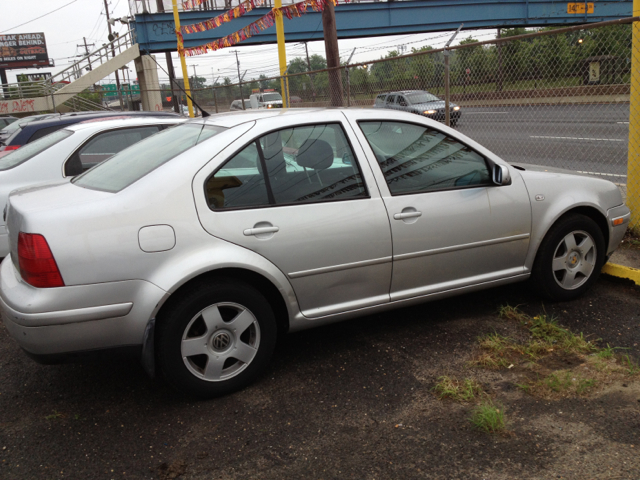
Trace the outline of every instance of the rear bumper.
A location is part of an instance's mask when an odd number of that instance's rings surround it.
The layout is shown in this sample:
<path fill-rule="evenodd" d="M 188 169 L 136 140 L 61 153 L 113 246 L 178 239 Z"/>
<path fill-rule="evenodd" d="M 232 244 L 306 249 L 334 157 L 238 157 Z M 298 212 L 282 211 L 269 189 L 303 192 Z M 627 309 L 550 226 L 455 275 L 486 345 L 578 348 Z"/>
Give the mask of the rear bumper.
<path fill-rule="evenodd" d="M 53 355 L 57 356 L 78 352 L 142 345 L 145 328 L 156 306 L 167 293 L 163 290 L 147 281 L 135 280 L 45 289 L 32 287 L 21 280 L 8 255 L 0 266 L 0 305 L 7 330 L 23 349 L 32 355 L 44 356 Z"/>

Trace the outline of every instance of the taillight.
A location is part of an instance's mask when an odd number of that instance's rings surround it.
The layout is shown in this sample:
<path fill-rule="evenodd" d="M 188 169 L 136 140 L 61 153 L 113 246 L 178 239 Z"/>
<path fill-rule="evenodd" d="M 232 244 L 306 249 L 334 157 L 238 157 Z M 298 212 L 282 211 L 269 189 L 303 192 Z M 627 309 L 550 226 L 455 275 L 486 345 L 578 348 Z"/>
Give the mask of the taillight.
<path fill-rule="evenodd" d="M 10 151 L 19 149 L 22 146 L 20 145 L 7 145 L 9 146 L 0 147 L 0 151 Z"/>
<path fill-rule="evenodd" d="M 23 280 L 36 288 L 48 288 L 65 286 L 56 262 L 45 238 L 39 234 L 31 234 L 20 232 L 18 240 L 18 254 L 20 270 Z"/>

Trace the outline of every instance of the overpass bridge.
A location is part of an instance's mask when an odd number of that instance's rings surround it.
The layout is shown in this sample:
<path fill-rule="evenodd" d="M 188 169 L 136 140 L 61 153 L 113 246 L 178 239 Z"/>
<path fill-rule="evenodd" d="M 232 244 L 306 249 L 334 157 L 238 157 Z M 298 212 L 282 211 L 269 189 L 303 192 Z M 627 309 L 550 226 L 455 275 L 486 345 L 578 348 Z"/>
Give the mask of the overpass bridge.
<path fill-rule="evenodd" d="M 338 37 L 343 39 L 402 34 L 446 31 L 455 29 L 463 22 L 466 29 L 499 28 L 583 24 L 631 17 L 633 0 L 594 0 L 590 2 L 560 2 L 552 0 L 408 0 L 404 1 L 348 3 L 341 4 L 335 8 Z M 173 18 L 171 13 L 136 13 L 131 32 L 98 49 L 49 79 L 32 85 L 26 90 L 19 84 L 2 86 L 4 99 L 0 98 L 0 113 L 5 114 L 51 110 L 130 62 L 135 61 L 137 74 L 140 80 L 143 108 L 148 111 L 161 108 L 158 79 L 155 64 L 147 54 L 176 51 L 176 41 Z M 323 40 L 321 12 L 309 12 L 304 16 L 284 21 L 286 40 L 292 42 Z M 213 30 L 184 36 L 185 47 L 198 46 L 239 30 L 269 12 L 270 8 L 260 8 Z M 199 10 L 180 13 L 182 24 L 196 23 L 220 14 L 222 10 Z M 242 42 L 242 45 L 277 43 L 275 26 Z"/>
<path fill-rule="evenodd" d="M 595 0 L 588 2 L 545 0 L 408 0 L 408 1 L 340 3 L 335 9 L 338 38 L 342 39 L 454 30 L 463 22 L 465 30 L 474 29 L 546 26 L 565 26 L 613 20 L 632 16 L 633 0 Z M 152 53 L 176 51 L 176 39 L 172 13 L 143 13 L 135 14 L 135 21 L 131 23 L 141 52 Z M 323 39 L 321 12 L 310 12 L 298 18 L 284 19 L 285 38 L 287 42 L 317 41 Z M 270 8 L 257 8 L 241 17 L 222 25 L 216 29 L 183 36 L 186 48 L 198 46 L 225 36 L 241 29 L 269 12 Z M 200 22 L 221 14 L 221 10 L 182 11 L 179 18 L 182 25 Z M 241 45 L 271 44 L 277 42 L 275 26 L 243 41 Z"/>

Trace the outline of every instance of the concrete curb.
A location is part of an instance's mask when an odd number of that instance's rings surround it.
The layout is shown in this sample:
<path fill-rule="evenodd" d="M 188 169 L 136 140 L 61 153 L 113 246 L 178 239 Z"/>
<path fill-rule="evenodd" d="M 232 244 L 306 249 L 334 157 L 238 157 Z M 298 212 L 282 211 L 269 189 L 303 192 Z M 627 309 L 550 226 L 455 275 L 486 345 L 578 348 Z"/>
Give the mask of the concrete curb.
<path fill-rule="evenodd" d="M 637 269 L 616 264 L 608 263 L 602 267 L 602 273 L 617 277 L 622 278 L 628 279 L 634 281 L 636 285 L 640 286 L 640 269 Z"/>

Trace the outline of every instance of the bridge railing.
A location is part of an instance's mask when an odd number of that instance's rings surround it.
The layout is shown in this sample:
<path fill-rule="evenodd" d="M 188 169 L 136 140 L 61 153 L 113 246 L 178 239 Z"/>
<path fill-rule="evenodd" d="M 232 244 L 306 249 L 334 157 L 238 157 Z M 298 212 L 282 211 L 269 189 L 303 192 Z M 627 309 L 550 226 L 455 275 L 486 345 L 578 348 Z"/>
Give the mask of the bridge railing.
<path fill-rule="evenodd" d="M 448 100 L 450 125 L 510 162 L 561 168 L 612 181 L 619 186 L 628 203 L 638 205 L 636 218 L 640 212 L 640 160 L 640 144 L 629 143 L 629 124 L 638 107 L 630 105 L 632 55 L 640 55 L 640 51 L 632 51 L 632 18 L 566 28 L 544 28 L 533 31 L 502 29 L 500 38 L 479 42 L 462 34 L 462 43 L 446 51 L 437 45 L 416 50 L 406 56 L 390 51 L 383 59 L 341 67 L 337 69 L 296 73 L 287 76 L 289 104 L 291 108 L 338 106 L 405 110 L 444 122 Z M 233 101 L 242 98 L 248 99 L 252 91 L 273 90 L 282 93 L 281 78 L 251 79 L 242 84 L 220 85 L 195 91 L 196 101 L 211 112 L 229 110 Z M 447 81 L 447 54 L 449 72 Z"/>
<path fill-rule="evenodd" d="M 160 0 L 160 2 L 149 0 L 129 0 L 129 7 L 132 15 L 150 13 L 172 12 L 172 0 Z M 195 10 L 206 11 L 225 11 L 237 6 L 245 0 L 206 0 L 193 9 L 187 11 Z M 389 0 L 350 0 L 350 3 L 374 3 L 385 2 Z M 264 7 L 272 7 L 276 6 L 274 0 L 266 0 Z M 298 2 L 299 0 L 282 0 L 282 4 L 286 5 Z M 178 11 L 183 12 L 182 1 L 178 0 Z M 395 0 L 399 2 L 404 0 Z"/>

